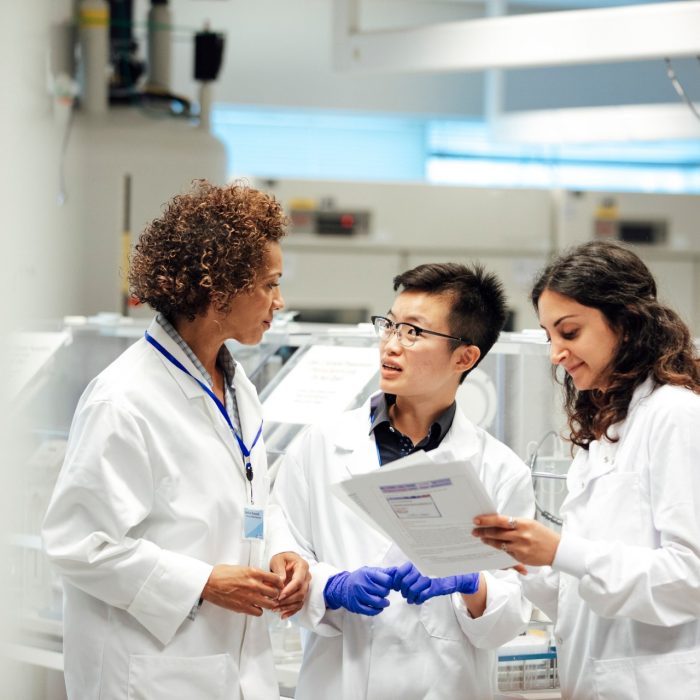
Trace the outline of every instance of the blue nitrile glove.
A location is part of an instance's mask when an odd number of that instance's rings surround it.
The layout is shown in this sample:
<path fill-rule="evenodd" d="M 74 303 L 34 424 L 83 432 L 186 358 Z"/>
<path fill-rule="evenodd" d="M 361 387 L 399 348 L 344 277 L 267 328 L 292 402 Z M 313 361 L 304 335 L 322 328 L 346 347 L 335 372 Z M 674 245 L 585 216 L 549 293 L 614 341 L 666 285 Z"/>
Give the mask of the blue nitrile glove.
<path fill-rule="evenodd" d="M 362 567 L 352 572 L 344 571 L 329 578 L 324 589 L 324 598 L 328 609 L 337 609 L 342 607 L 354 613 L 375 616 L 390 604 L 386 599 L 393 585 L 396 568 Z"/>
<path fill-rule="evenodd" d="M 417 596 L 416 603 L 420 604 L 431 598 L 436 596 L 447 595 L 457 592 L 465 594 L 472 594 L 477 592 L 479 588 L 479 573 L 473 573 L 430 579 L 430 586 Z"/>
<path fill-rule="evenodd" d="M 412 562 L 407 561 L 396 569 L 393 586 L 394 590 L 400 591 L 409 604 L 419 603 L 419 596 L 431 585 L 431 579 L 422 575 Z"/>

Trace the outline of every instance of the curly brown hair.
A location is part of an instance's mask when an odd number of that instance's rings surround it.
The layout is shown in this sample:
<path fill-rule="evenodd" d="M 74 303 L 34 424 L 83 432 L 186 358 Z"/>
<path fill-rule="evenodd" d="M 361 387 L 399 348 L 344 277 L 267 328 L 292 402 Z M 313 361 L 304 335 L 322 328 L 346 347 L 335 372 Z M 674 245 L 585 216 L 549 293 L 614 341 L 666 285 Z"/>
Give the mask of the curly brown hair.
<path fill-rule="evenodd" d="M 569 374 L 562 381 L 571 442 L 587 450 L 591 441 L 604 437 L 614 440 L 607 432 L 611 426 L 625 419 L 634 390 L 650 376 L 657 386 L 665 384 L 683 386 L 700 394 L 700 361 L 688 327 L 674 311 L 658 301 L 656 283 L 650 271 L 635 253 L 615 243 L 596 241 L 583 244 L 563 254 L 552 262 L 538 277 L 531 293 L 531 299 L 536 311 L 541 294 L 546 290 L 557 292 L 585 306 L 599 309 L 621 340 L 611 364 L 611 373 L 605 390 L 594 389 L 577 391 Z"/>
<path fill-rule="evenodd" d="M 213 305 L 219 312 L 226 313 L 234 296 L 252 290 L 264 265 L 266 246 L 285 235 L 287 222 L 280 205 L 274 198 L 239 181 L 223 186 L 214 185 L 205 180 L 196 180 L 190 192 L 175 196 L 166 204 L 162 215 L 149 223 L 140 236 L 130 260 L 129 279 L 132 294 L 142 303 L 146 303 L 170 319 L 182 317 L 192 320 Z"/>

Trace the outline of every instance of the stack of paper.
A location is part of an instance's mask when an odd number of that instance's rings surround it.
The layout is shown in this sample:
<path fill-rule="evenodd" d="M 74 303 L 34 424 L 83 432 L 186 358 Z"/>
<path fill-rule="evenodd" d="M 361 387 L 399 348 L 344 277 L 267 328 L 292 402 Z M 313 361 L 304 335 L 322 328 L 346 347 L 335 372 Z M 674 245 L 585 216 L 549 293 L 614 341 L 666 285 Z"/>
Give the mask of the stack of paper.
<path fill-rule="evenodd" d="M 466 462 L 435 463 L 423 452 L 417 452 L 371 473 L 359 475 L 335 485 L 335 495 L 362 518 L 392 540 L 417 567 L 422 573 L 431 576 L 444 576 L 510 567 L 517 563 L 508 553 L 484 544 L 471 534 L 474 528 L 473 517 L 496 512 L 495 505 L 487 493 L 473 466 Z"/>

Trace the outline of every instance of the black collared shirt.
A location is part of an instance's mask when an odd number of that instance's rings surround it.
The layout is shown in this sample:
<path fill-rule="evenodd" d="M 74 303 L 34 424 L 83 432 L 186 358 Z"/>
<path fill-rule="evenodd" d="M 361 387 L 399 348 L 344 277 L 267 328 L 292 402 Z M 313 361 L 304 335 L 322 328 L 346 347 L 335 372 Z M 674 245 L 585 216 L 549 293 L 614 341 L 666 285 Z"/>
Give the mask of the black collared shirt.
<path fill-rule="evenodd" d="M 431 426 L 429 432 L 421 441 L 414 445 L 410 438 L 392 426 L 389 414 L 390 406 L 396 402 L 396 395 L 380 393 L 371 400 L 371 413 L 372 419 L 369 434 L 373 432 L 380 456 L 380 463 L 384 465 L 420 450 L 429 451 L 438 447 L 451 426 L 456 410 L 456 402 L 452 403 L 438 418 Z"/>

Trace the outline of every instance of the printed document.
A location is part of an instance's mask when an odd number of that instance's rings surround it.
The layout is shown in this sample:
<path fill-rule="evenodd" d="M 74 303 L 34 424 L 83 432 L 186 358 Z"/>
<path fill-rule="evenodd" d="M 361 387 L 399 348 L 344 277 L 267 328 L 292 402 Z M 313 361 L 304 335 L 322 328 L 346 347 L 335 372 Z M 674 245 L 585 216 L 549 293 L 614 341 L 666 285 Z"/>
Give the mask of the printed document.
<path fill-rule="evenodd" d="M 444 576 L 510 567 L 518 562 L 507 553 L 484 544 L 470 533 L 474 529 L 473 518 L 479 515 L 496 512 L 496 507 L 481 482 L 474 467 L 467 462 L 434 463 L 425 452 L 418 452 L 370 473 L 362 474 L 334 485 L 334 494 L 357 514 L 393 541 L 424 575 Z"/>

